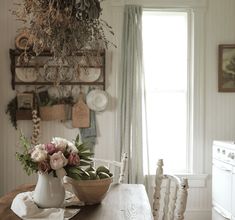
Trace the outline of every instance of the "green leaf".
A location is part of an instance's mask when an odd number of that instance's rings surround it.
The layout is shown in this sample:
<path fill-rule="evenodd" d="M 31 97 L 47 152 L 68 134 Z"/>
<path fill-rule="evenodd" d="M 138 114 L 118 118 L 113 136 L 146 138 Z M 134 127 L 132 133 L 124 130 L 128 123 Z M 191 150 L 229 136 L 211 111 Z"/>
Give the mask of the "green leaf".
<path fill-rule="evenodd" d="M 80 166 L 90 166 L 90 164 L 92 163 L 88 162 L 81 160 L 80 162 Z"/>
<path fill-rule="evenodd" d="M 31 146 L 31 145 L 28 139 L 23 135 L 22 131 L 20 131 L 20 142 L 24 150 L 24 153 L 28 153 L 28 151 Z"/>
<path fill-rule="evenodd" d="M 71 177 L 72 178 L 77 180 L 81 180 L 81 178 L 84 172 L 83 171 L 80 167 L 76 166 L 78 167 L 69 167 L 65 168 L 66 172 L 67 172 L 67 176 Z"/>
<path fill-rule="evenodd" d="M 81 176 L 77 175 L 79 174 L 73 173 L 69 173 L 68 176 L 76 180 L 81 180 Z"/>
<path fill-rule="evenodd" d="M 22 165 L 24 170 L 26 171 L 27 175 L 31 175 L 32 173 L 37 171 L 38 170 L 37 165 L 36 163 L 32 161 L 29 154 L 23 155 L 25 154 L 21 154 L 17 152 L 16 155 L 17 159 L 19 160 Z"/>
<path fill-rule="evenodd" d="M 17 129 L 16 110 L 17 112 L 17 98 L 16 96 L 7 104 L 7 108 L 5 112 L 7 114 L 9 114 L 10 120 L 14 128 Z"/>
<path fill-rule="evenodd" d="M 23 153 L 16 152 L 16 157 L 20 162 L 22 165 L 24 170 L 26 171 L 27 175 L 31 175 L 33 172 L 37 172 L 38 171 L 38 167 L 36 162 L 32 161 L 31 157 L 29 152 L 28 152 L 31 146 L 29 140 L 24 136 L 22 132 L 20 134 L 20 142 L 23 148 Z"/>
<path fill-rule="evenodd" d="M 92 159 L 88 157 L 80 156 L 80 159 L 91 162 L 94 161 Z"/>
<path fill-rule="evenodd" d="M 84 144 L 76 145 L 76 146 L 79 152 L 83 152 L 89 150 L 89 148 L 83 143 Z"/>
<path fill-rule="evenodd" d="M 75 142 L 78 143 L 79 143 L 80 138 L 79 133 L 76 137 Z"/>

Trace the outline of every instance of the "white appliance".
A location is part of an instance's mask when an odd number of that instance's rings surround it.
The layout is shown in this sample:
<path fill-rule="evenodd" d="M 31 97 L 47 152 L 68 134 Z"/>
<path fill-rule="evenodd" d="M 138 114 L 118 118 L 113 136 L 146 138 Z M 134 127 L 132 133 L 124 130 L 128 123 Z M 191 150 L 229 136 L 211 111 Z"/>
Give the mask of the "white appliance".
<path fill-rule="evenodd" d="M 235 220 L 235 142 L 215 141 L 213 143 L 213 155 L 212 178 L 212 206 L 213 204 L 212 220 L 222 220 L 224 219 Z"/>

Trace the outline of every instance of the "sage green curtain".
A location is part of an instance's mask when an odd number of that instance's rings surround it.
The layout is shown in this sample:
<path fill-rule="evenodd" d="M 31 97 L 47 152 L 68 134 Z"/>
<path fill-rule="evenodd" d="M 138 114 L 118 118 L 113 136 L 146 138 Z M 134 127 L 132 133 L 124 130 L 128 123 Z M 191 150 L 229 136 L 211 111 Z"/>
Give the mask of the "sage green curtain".
<path fill-rule="evenodd" d="M 141 6 L 130 5 L 126 5 L 124 9 L 124 20 L 123 27 L 121 69 L 119 77 L 119 117 L 120 121 L 119 123 L 120 153 L 124 152 L 128 152 L 129 161 L 128 168 L 129 169 L 128 176 L 128 183 L 143 183 L 143 160 L 142 137 L 142 100 L 143 72 L 142 49 L 142 10 Z"/>

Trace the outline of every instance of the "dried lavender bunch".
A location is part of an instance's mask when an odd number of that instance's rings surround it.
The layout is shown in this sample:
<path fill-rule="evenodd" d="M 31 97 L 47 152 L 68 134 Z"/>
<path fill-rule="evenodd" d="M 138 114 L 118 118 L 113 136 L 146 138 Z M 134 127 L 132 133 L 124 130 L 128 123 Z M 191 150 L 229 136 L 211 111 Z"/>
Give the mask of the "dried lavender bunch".
<path fill-rule="evenodd" d="M 102 11 L 99 0 L 22 0 L 22 3 L 17 4 L 17 10 L 13 11 L 17 18 L 27 24 L 27 28 L 23 31 L 26 31 L 29 37 L 28 41 L 28 45 L 32 45 L 32 51 L 37 55 L 48 49 L 54 56 L 54 59 L 62 61 L 65 60 L 69 56 L 74 55 L 79 51 L 90 49 L 95 50 L 107 49 L 109 45 L 114 45 L 106 38 L 106 33 L 114 34 L 111 27 L 104 21 L 100 18 Z M 26 49 L 20 58 L 22 61 L 27 63 L 32 55 Z M 84 52 L 84 56 L 89 56 L 89 52 Z"/>

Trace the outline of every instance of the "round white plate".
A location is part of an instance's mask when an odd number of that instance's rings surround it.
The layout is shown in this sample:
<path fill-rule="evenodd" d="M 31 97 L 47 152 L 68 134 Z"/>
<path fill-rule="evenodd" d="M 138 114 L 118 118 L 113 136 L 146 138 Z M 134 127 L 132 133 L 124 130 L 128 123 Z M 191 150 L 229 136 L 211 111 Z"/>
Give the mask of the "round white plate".
<path fill-rule="evenodd" d="M 51 99 L 56 99 L 60 98 L 60 92 L 58 88 L 56 87 L 50 87 L 48 90 L 48 94 Z"/>
<path fill-rule="evenodd" d="M 44 74 L 44 79 L 47 81 L 52 82 L 56 81 L 58 77 L 58 71 L 56 67 L 51 67 L 49 66 L 45 68 L 45 73 L 44 71 L 45 76 Z"/>
<path fill-rule="evenodd" d="M 16 68 L 16 70 L 15 70 L 17 78 L 21 81 L 26 82 L 32 82 L 37 80 L 37 72 L 35 68 Z"/>
<path fill-rule="evenodd" d="M 93 82 L 98 80 L 101 74 L 101 69 L 99 68 L 84 68 L 78 67 L 78 69 L 79 79 L 84 82 Z"/>
<path fill-rule="evenodd" d="M 74 72 L 74 68 L 70 67 L 62 67 L 60 68 L 59 69 L 59 76 L 61 81 L 71 81 L 73 78 Z"/>
<path fill-rule="evenodd" d="M 94 89 L 87 94 L 86 98 L 86 102 L 88 106 L 91 110 L 98 111 L 104 111 L 106 108 L 108 104 L 108 95 L 105 91 L 98 89 Z"/>
<path fill-rule="evenodd" d="M 62 67 L 52 66 L 48 66 L 45 68 L 44 79 L 47 81 L 52 82 L 57 80 L 65 82 L 66 81 L 71 81 L 73 79 L 74 73 L 74 68 L 72 67 Z"/>

